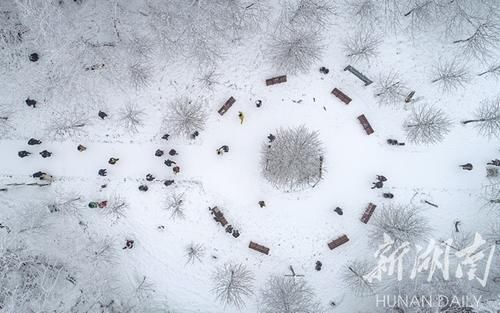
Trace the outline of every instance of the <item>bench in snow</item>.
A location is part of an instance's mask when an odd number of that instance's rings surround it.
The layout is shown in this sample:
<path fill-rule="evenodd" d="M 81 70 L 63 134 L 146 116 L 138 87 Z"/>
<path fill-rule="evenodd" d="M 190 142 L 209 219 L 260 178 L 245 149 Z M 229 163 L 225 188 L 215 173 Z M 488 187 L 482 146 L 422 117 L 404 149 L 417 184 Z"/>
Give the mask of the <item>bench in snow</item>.
<path fill-rule="evenodd" d="M 369 203 L 362 216 L 360 220 L 364 223 L 367 224 L 375 210 L 376 206 L 375 204 L 371 203 Z"/>
<path fill-rule="evenodd" d="M 352 99 L 341 91 L 338 89 L 336 88 L 335 87 L 331 93 L 334 95 L 347 105 L 348 104 L 352 101 Z"/>
<path fill-rule="evenodd" d="M 411 102 L 414 95 L 415 95 L 415 91 L 411 91 L 407 96 L 405 99 L 406 104 L 407 103 Z"/>
<path fill-rule="evenodd" d="M 249 248 L 257 251 L 267 255 L 269 254 L 269 251 L 270 249 L 266 247 L 251 241 L 249 245 Z"/>
<path fill-rule="evenodd" d="M 209 206 L 209 210 L 210 210 L 212 215 L 214 215 L 214 220 L 219 223 L 220 223 L 222 227 L 225 227 L 228 223 L 222 212 L 215 206 L 216 207 L 210 208 Z"/>
<path fill-rule="evenodd" d="M 287 76 L 285 75 L 281 76 L 279 76 L 272 78 L 266 80 L 266 86 L 274 85 L 276 84 L 283 83 L 287 81 Z"/>
<path fill-rule="evenodd" d="M 349 238 L 344 234 L 338 238 L 328 243 L 328 247 L 332 250 L 338 247 L 343 244 L 347 243 L 349 240 Z"/>
<path fill-rule="evenodd" d="M 224 115 L 235 102 L 236 100 L 231 96 L 225 103 L 218 111 L 218 112 L 220 115 Z"/>
<path fill-rule="evenodd" d="M 354 75 L 365 83 L 365 86 L 367 86 L 373 83 L 373 82 L 360 72 L 356 69 L 350 65 L 349 65 L 343 69 L 345 70 L 343 71 L 349 71 Z"/>
<path fill-rule="evenodd" d="M 374 131 L 370 124 L 366 118 L 364 114 L 361 115 L 357 117 L 357 118 L 361 124 L 368 135 L 369 135 L 375 132 Z"/>

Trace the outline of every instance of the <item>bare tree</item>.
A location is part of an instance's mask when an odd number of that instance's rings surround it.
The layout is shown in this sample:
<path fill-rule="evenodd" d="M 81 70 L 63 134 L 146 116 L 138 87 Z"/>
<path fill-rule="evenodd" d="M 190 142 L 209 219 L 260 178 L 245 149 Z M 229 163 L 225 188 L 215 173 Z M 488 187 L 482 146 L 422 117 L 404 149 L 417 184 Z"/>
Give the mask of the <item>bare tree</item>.
<path fill-rule="evenodd" d="M 490 210 L 493 214 L 500 215 L 500 183 L 496 182 L 482 186 L 482 197 L 484 200 L 484 207 Z"/>
<path fill-rule="evenodd" d="M 436 18 L 438 14 L 438 3 L 434 0 L 411 0 L 404 16 L 410 18 L 409 28 L 410 28 L 412 35 L 417 30 L 433 25 L 432 21 L 433 22 Z"/>
<path fill-rule="evenodd" d="M 77 137 L 82 135 L 86 133 L 85 127 L 88 124 L 89 120 L 86 112 L 82 112 L 81 110 L 74 109 L 70 111 L 65 111 L 55 112 L 53 119 L 49 123 L 46 129 L 48 136 L 54 139 L 59 140 Z"/>
<path fill-rule="evenodd" d="M 346 0 L 344 4 L 344 11 L 348 14 L 350 18 L 355 18 L 357 24 L 361 24 L 364 28 L 371 27 L 376 24 L 380 16 L 380 8 L 376 0 Z"/>
<path fill-rule="evenodd" d="M 450 92 L 459 88 L 464 87 L 469 80 L 469 72 L 467 67 L 461 62 L 456 59 L 449 61 L 440 61 L 434 66 L 433 75 L 431 82 L 439 84 L 442 91 L 446 92 Z"/>
<path fill-rule="evenodd" d="M 320 303 L 316 298 L 314 291 L 308 286 L 305 280 L 288 277 L 278 276 L 272 276 L 267 282 L 265 287 L 261 290 L 260 299 L 260 313 L 274 313 L 278 312 L 283 313 L 294 313 L 298 312 L 305 313 L 320 313 L 324 311 Z"/>
<path fill-rule="evenodd" d="M 268 54 L 270 59 L 274 66 L 283 71 L 293 74 L 303 72 L 307 72 L 314 63 L 320 59 L 323 51 L 322 41 L 317 32 L 311 32 L 304 30 L 287 29 L 273 38 L 268 48 Z"/>
<path fill-rule="evenodd" d="M 126 216 L 126 212 L 129 206 L 125 199 L 124 199 L 119 195 L 112 195 L 108 201 L 107 199 L 107 204 L 105 207 L 95 209 L 101 214 L 102 214 L 110 219 L 112 223 L 116 223 L 120 218 L 124 218 Z"/>
<path fill-rule="evenodd" d="M 329 22 L 332 16 L 335 12 L 335 8 L 331 1 L 323 0 L 288 0 L 284 3 L 281 18 L 281 23 L 289 24 L 295 28 L 307 28 L 316 29 L 325 27 Z"/>
<path fill-rule="evenodd" d="M 489 58 L 500 43 L 500 24 L 490 16 L 476 25 L 474 25 L 474 29 L 472 34 L 466 38 L 456 40 L 452 42 L 461 46 L 464 54 L 483 60 Z"/>
<path fill-rule="evenodd" d="M 480 76 L 487 75 L 491 75 L 496 78 L 500 78 L 500 63 L 495 63 L 491 65 L 486 69 L 486 70 L 476 75 Z"/>
<path fill-rule="evenodd" d="M 12 125 L 11 121 L 12 119 L 12 114 L 11 110 L 6 107 L 8 106 L 1 105 L 0 108 L 0 138 L 2 138 L 6 137 L 9 133 L 10 132 L 15 129 Z"/>
<path fill-rule="evenodd" d="M 476 110 L 474 119 L 462 121 L 462 124 L 467 125 L 465 124 L 473 123 L 477 129 L 480 134 L 489 138 L 494 137 L 500 137 L 500 97 L 496 98 L 482 101 L 478 109 Z"/>
<path fill-rule="evenodd" d="M 128 71 L 131 84 L 136 90 L 140 90 L 147 87 L 151 86 L 153 77 L 153 67 L 145 62 L 136 62 L 128 66 Z"/>
<path fill-rule="evenodd" d="M 131 133 L 138 133 L 138 128 L 144 126 L 144 121 L 146 114 L 144 110 L 139 108 L 137 103 L 128 102 L 119 112 L 120 118 L 119 118 L 124 128 L 128 130 Z"/>
<path fill-rule="evenodd" d="M 170 218 L 175 220 L 175 219 L 179 218 L 183 219 L 185 216 L 184 194 L 175 192 L 168 196 L 166 200 L 165 209 L 171 212 Z"/>
<path fill-rule="evenodd" d="M 323 149 L 317 132 L 309 130 L 304 126 L 293 128 L 276 130 L 275 139 L 272 143 L 263 143 L 261 150 L 261 160 L 262 174 L 271 184 L 280 189 L 287 191 L 294 191 L 303 189 L 309 187 L 314 187 L 322 178 L 324 170 L 323 161 Z"/>
<path fill-rule="evenodd" d="M 342 273 L 342 279 L 345 285 L 353 291 L 356 295 L 363 296 L 370 295 L 374 293 L 376 289 L 375 282 L 366 280 L 365 276 L 371 272 L 374 267 L 367 261 L 363 260 L 355 260 L 344 266 Z"/>
<path fill-rule="evenodd" d="M 442 141 L 445 135 L 449 132 L 451 125 L 450 121 L 443 111 L 432 106 L 422 105 L 424 106 L 414 107 L 409 117 L 405 121 L 403 125 L 407 135 L 407 140 L 412 143 L 419 144 L 433 144 Z"/>
<path fill-rule="evenodd" d="M 204 88 L 211 90 L 213 89 L 215 85 L 219 84 L 219 83 L 218 79 L 221 75 L 217 73 L 215 69 L 212 69 L 202 74 L 198 79 L 198 80 Z"/>
<path fill-rule="evenodd" d="M 389 72 L 388 74 L 379 76 L 379 79 L 376 85 L 375 95 L 377 98 L 379 105 L 396 105 L 402 103 L 404 96 L 407 91 L 407 87 L 405 85 L 401 80 L 399 73 L 395 72 Z"/>
<path fill-rule="evenodd" d="M 181 98 L 178 98 L 169 104 L 163 122 L 163 131 L 172 135 L 185 137 L 189 138 L 196 131 L 200 132 L 204 130 L 207 118 L 207 114 L 201 102 L 197 102 L 185 97 Z"/>
<path fill-rule="evenodd" d="M 354 62 L 358 62 L 363 60 L 366 61 L 378 55 L 378 48 L 381 43 L 380 38 L 374 34 L 372 30 L 362 30 L 357 31 L 344 40 L 343 45 L 343 50 L 347 58 Z"/>
<path fill-rule="evenodd" d="M 205 254 L 205 247 L 201 244 L 196 244 L 192 242 L 185 248 L 187 261 L 186 264 L 190 263 L 192 264 L 196 261 L 202 262 L 202 258 Z"/>
<path fill-rule="evenodd" d="M 214 286 L 212 290 L 216 296 L 217 299 L 225 305 L 233 305 L 239 308 L 243 307 L 245 304 L 245 298 L 251 296 L 253 293 L 253 286 L 254 276 L 252 272 L 247 269 L 245 265 L 241 264 L 227 264 L 219 268 L 214 272 L 213 277 Z"/>
<path fill-rule="evenodd" d="M 371 223 L 373 227 L 371 230 L 369 235 L 372 240 L 373 244 L 377 245 L 382 243 L 385 234 L 390 236 L 397 246 L 398 245 L 404 242 L 415 243 L 426 239 L 431 230 L 428 219 L 421 215 L 416 207 L 399 205 L 390 205 L 382 208 L 376 211 Z"/>

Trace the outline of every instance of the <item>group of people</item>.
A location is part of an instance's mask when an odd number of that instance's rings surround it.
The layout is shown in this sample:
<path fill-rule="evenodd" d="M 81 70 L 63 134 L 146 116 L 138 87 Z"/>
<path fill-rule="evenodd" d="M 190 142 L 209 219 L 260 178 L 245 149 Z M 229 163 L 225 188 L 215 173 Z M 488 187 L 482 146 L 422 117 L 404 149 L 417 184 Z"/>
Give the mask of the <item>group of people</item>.
<path fill-rule="evenodd" d="M 458 165 L 464 170 L 470 171 L 473 170 L 473 165 L 470 163 L 466 163 L 464 164 Z M 492 162 L 485 163 L 487 164 L 485 165 L 489 165 L 496 166 L 500 167 L 500 159 L 494 159 L 490 161 Z"/>
<path fill-rule="evenodd" d="M 27 144 L 30 146 L 41 145 L 42 143 L 43 142 L 39 140 L 34 138 L 30 138 Z M 22 158 L 26 157 L 32 154 L 31 152 L 24 150 L 20 150 L 22 151 L 18 151 L 18 155 L 21 159 Z M 47 158 L 52 156 L 52 152 L 49 152 L 48 150 L 44 150 L 38 153 L 44 158 Z"/>

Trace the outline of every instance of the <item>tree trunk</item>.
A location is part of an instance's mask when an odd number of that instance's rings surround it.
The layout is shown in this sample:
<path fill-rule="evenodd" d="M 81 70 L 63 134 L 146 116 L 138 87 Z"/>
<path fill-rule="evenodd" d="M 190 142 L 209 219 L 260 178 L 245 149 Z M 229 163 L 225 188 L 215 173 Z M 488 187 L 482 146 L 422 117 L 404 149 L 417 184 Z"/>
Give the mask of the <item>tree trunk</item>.
<path fill-rule="evenodd" d="M 479 122 L 483 122 L 486 120 L 484 119 L 474 119 L 470 120 L 462 121 L 462 125 L 463 123 L 464 125 L 470 123 Z"/>

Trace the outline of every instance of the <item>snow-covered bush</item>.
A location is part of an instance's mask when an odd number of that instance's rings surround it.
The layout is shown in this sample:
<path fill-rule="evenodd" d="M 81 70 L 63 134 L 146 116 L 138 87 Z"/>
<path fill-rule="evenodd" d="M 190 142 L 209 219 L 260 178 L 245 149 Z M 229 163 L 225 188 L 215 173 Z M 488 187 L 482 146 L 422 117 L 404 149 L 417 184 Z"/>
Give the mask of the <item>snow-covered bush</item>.
<path fill-rule="evenodd" d="M 185 248 L 187 261 L 186 263 L 190 263 L 192 264 L 196 261 L 202 262 L 202 258 L 205 254 L 205 247 L 201 244 L 197 244 L 193 242 L 191 243 Z"/>
<path fill-rule="evenodd" d="M 469 71 L 466 65 L 461 61 L 457 59 L 447 60 L 445 61 L 441 60 L 434 66 L 432 76 L 431 83 L 437 83 L 440 87 L 443 92 L 450 92 L 458 89 L 463 88 L 470 78 Z"/>
<path fill-rule="evenodd" d="M 342 271 L 342 280 L 346 286 L 352 290 L 356 295 L 362 296 L 374 294 L 376 289 L 376 285 L 374 281 L 369 281 L 364 277 L 371 272 L 374 266 L 367 261 L 363 260 L 355 260 L 345 265 Z"/>
<path fill-rule="evenodd" d="M 396 72 L 390 72 L 384 75 L 380 75 L 376 85 L 375 95 L 380 106 L 381 105 L 394 105 L 401 104 L 403 101 L 405 93 L 407 89 L 399 74 Z"/>
<path fill-rule="evenodd" d="M 409 117 L 404 122 L 403 127 L 406 132 L 408 141 L 417 144 L 433 144 L 442 141 L 447 133 L 449 132 L 451 126 L 451 122 L 443 111 L 432 106 L 422 105 L 424 106 L 414 107 Z"/>
<path fill-rule="evenodd" d="M 278 276 L 272 276 L 261 291 L 260 296 L 260 313 L 274 313 L 278 312 L 283 313 L 297 313 L 295 312 L 320 313 L 324 311 L 314 292 L 308 285 L 305 280 L 288 277 Z"/>
<path fill-rule="evenodd" d="M 163 124 L 162 128 L 164 132 L 174 136 L 177 136 L 189 138 L 195 131 L 200 132 L 204 130 L 207 119 L 207 114 L 203 105 L 203 103 L 194 101 L 185 97 L 176 99 L 167 106 L 167 111 L 163 120 Z"/>
<path fill-rule="evenodd" d="M 125 105 L 119 112 L 119 118 L 122 125 L 125 129 L 131 133 L 138 133 L 138 128 L 144 126 L 144 121 L 146 114 L 144 110 L 140 108 L 136 103 L 132 103 L 130 102 Z"/>
<path fill-rule="evenodd" d="M 275 133 L 275 139 L 270 143 L 264 142 L 261 149 L 261 161 L 262 173 L 265 179 L 279 189 L 287 191 L 295 191 L 310 187 L 314 187 L 322 178 L 324 170 L 323 162 L 324 160 L 322 144 L 319 139 L 319 134 L 315 131 L 311 131 L 304 126 L 285 129 L 278 129 Z"/>
<path fill-rule="evenodd" d="M 245 305 L 245 298 L 251 296 L 253 293 L 253 286 L 254 276 L 252 272 L 247 269 L 245 265 L 241 264 L 226 264 L 215 271 L 213 278 L 214 286 L 212 290 L 216 296 L 217 300 L 218 300 L 225 305 L 233 305 L 239 308 Z"/>

